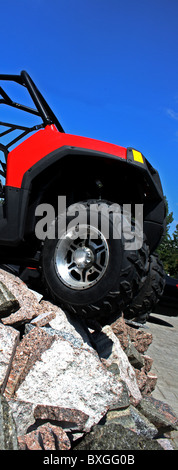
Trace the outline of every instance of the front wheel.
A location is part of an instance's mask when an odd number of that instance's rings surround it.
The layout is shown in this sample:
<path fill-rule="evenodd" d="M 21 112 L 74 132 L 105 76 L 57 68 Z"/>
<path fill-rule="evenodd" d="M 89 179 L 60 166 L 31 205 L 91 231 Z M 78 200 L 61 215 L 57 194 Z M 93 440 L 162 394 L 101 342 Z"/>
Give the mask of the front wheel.
<path fill-rule="evenodd" d="M 60 237 L 55 239 L 45 238 L 42 254 L 42 266 L 45 283 L 53 299 L 66 310 L 87 320 L 94 319 L 101 324 L 110 323 L 122 313 L 124 307 L 128 305 L 133 296 L 138 290 L 146 274 L 148 263 L 148 247 L 145 241 L 140 250 L 124 250 L 123 237 L 116 236 L 120 221 L 120 213 L 116 211 L 114 222 L 112 215 L 109 211 L 110 206 L 109 202 L 102 203 L 102 213 L 100 201 L 87 202 L 75 204 L 75 212 L 80 213 L 80 229 L 77 233 L 76 218 L 71 216 L 73 205 L 68 209 L 66 223 L 67 230 L 61 229 Z M 64 227 L 64 220 L 65 214 L 61 214 L 55 221 L 56 228 Z"/>

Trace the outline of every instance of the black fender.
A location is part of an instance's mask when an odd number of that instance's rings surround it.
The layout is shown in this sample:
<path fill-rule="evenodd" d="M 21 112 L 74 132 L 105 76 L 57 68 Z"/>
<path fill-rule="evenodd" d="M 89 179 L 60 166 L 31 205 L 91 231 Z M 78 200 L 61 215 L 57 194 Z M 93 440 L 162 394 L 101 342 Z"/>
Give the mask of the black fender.
<path fill-rule="evenodd" d="M 159 176 L 157 172 L 143 156 L 144 165 L 134 161 L 132 149 L 128 147 L 127 154 L 127 160 L 93 150 L 64 146 L 52 152 L 43 158 L 30 168 L 26 172 L 23 177 L 21 188 L 5 186 L 5 202 L 4 206 L 0 208 L 0 244 L 5 245 L 16 246 L 24 239 L 29 211 L 29 202 L 33 195 L 35 182 L 39 183 L 34 198 L 34 206 L 40 203 L 41 193 L 46 190 L 44 182 L 47 182 L 49 172 L 55 175 L 57 171 L 60 172 L 60 168 L 61 162 L 67 161 L 67 171 L 71 171 L 68 162 L 74 162 L 81 158 L 90 160 L 100 173 L 106 164 L 106 168 L 111 168 L 111 175 L 114 174 L 112 163 L 118 172 L 122 180 L 122 174 L 130 174 L 129 178 L 134 182 L 134 188 L 129 197 L 131 203 L 142 202 L 144 205 L 144 230 L 147 236 L 151 251 L 158 245 L 165 229 L 165 206 L 162 188 Z M 112 183 L 107 176 L 107 170 L 105 177 L 111 191 L 115 190 L 116 197 L 119 190 L 119 186 L 114 188 Z M 137 183 L 141 188 L 141 197 L 140 201 L 135 199 L 135 193 L 137 189 Z M 120 196 L 113 202 L 129 202 L 124 200 L 127 195 L 129 188 L 125 188 L 125 195 L 122 193 L 123 201 L 120 201 Z M 35 211 L 30 213 L 30 220 L 31 227 L 34 227 L 35 219 Z M 53 185 L 52 180 L 47 183 Z M 145 193 L 145 189 L 148 193 L 148 197 Z"/>

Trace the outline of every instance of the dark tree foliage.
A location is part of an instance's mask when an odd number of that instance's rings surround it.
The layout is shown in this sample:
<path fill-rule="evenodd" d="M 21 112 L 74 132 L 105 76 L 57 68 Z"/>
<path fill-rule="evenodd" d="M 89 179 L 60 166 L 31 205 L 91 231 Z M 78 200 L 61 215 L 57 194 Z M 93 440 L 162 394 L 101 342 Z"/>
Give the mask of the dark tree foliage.
<path fill-rule="evenodd" d="M 175 278 L 178 278 L 178 225 L 177 223 L 176 228 L 172 234 L 171 236 L 169 232 L 170 230 L 170 226 L 174 219 L 173 216 L 173 212 L 169 212 L 168 202 L 166 197 L 164 196 L 165 197 L 166 207 L 166 232 L 164 237 L 162 241 L 157 250 L 156 250 L 159 255 L 159 256 L 163 263 L 164 267 L 166 273 Z"/>

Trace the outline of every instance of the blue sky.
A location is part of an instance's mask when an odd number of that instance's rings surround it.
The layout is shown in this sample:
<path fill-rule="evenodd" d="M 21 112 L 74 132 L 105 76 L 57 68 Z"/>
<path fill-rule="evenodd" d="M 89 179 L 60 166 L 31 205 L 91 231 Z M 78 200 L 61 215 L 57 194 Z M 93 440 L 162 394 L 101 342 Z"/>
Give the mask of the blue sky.
<path fill-rule="evenodd" d="M 178 221 L 178 192 L 177 188 L 178 162 L 178 0 L 172 0 L 25 0 L 0 0 L 1 19 L 0 36 L 1 52 L 0 73 L 19 73 L 23 69 L 28 71 L 57 115 L 66 132 L 90 137 L 127 147 L 131 146 L 141 151 L 159 172 L 163 186 L 164 194 L 168 197 L 169 210 L 173 212 L 175 221 L 172 225 L 172 231 Z M 1 121 L 5 118 L 1 115 Z"/>

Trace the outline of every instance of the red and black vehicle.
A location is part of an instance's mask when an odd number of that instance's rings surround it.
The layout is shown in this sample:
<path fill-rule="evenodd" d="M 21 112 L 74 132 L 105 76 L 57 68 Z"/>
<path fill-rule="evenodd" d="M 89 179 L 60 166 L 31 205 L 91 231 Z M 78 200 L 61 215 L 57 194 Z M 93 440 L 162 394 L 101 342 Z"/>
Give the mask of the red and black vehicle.
<path fill-rule="evenodd" d="M 0 222 L 0 262 L 36 267 L 42 274 L 42 278 L 51 297 L 67 311 L 73 312 L 87 319 L 96 318 L 102 323 L 107 322 L 129 306 L 147 280 L 151 263 L 150 257 L 159 244 L 164 231 L 165 221 L 165 207 L 162 188 L 158 173 L 141 153 L 134 149 L 115 145 L 88 138 L 67 134 L 42 95 L 26 71 L 22 71 L 20 75 L 0 75 L 0 79 L 3 83 L 0 89 L 0 103 L 27 113 L 41 122 L 30 126 L 0 121 L 0 150 L 4 157 L 1 162 L 2 168 L 0 172 L 4 180 L 4 184 L 1 189 Z M 134 222 L 134 204 L 143 204 L 143 217 L 144 239 L 142 247 L 136 250 L 124 250 L 124 238 L 115 240 L 111 237 L 107 240 L 99 227 L 91 227 L 89 208 L 92 202 L 93 211 L 99 213 L 99 207 L 103 201 L 108 209 L 113 202 L 120 205 L 129 204 L 133 210 L 133 224 Z M 89 231 L 86 239 L 79 237 L 72 241 L 68 232 L 61 238 L 39 240 L 35 235 L 36 217 L 36 208 L 43 203 L 50 204 L 56 209 L 59 195 L 66 196 L 67 209 L 75 203 L 76 210 L 86 209 L 88 215 L 87 222 L 87 229 L 94 230 L 97 236 L 90 237 Z M 32 108 L 12 100 L 5 88 L 8 81 L 26 88 L 34 103 Z M 54 224 L 59 227 L 67 213 L 55 216 Z M 69 220 L 71 229 L 71 216 L 67 215 L 67 228 Z M 109 223 L 112 228 L 113 222 L 111 213 Z M 158 295 L 162 292 L 162 283 Z M 162 271 L 159 277 L 163 278 Z"/>

